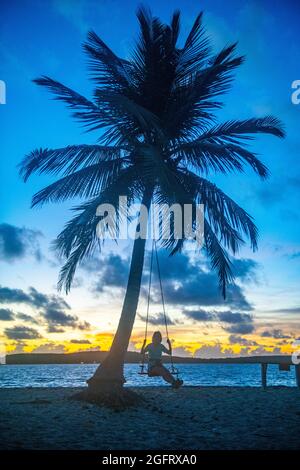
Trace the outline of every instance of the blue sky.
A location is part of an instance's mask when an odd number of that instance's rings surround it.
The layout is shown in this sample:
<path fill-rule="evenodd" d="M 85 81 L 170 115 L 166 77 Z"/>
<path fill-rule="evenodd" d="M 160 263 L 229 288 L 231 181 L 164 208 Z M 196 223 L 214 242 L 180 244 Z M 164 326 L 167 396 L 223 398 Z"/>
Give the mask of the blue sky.
<path fill-rule="evenodd" d="M 29 209 L 32 194 L 52 180 L 46 176 L 34 177 L 26 185 L 19 178 L 16 167 L 25 154 L 37 147 L 57 148 L 70 144 L 95 142 L 97 135 L 83 133 L 77 123 L 73 122 L 63 105 L 52 100 L 45 90 L 39 88 L 30 81 L 44 73 L 89 97 L 92 90 L 81 45 L 89 29 L 93 29 L 119 56 L 128 57 L 137 31 L 135 12 L 139 2 L 106 0 L 67 0 L 21 1 L 13 0 L 1 6 L 2 25 L 0 35 L 0 79 L 5 81 L 7 88 L 6 105 L 0 105 L 1 196 L 0 220 L 1 286 L 28 293 L 31 286 L 48 296 L 41 311 L 34 300 L 11 302 L 5 295 L 1 300 L 3 308 L 12 312 L 11 320 L 0 320 L 0 339 L 17 348 L 67 347 L 74 339 L 82 338 L 86 346 L 97 344 L 104 349 L 108 345 L 118 320 L 126 275 L 128 242 L 116 247 L 108 246 L 96 268 L 78 272 L 77 285 L 66 299 L 67 307 L 62 302 L 54 306 L 65 315 L 76 317 L 74 321 L 61 318 L 61 332 L 50 330 L 47 313 L 53 306 L 59 263 L 49 248 L 50 241 L 59 233 L 69 216 L 68 209 L 72 204 L 46 206 L 41 209 Z M 161 2 L 154 0 L 150 4 L 154 14 L 167 21 L 175 8 L 182 10 L 182 39 L 187 34 L 197 13 L 203 9 L 208 33 L 216 50 L 238 40 L 240 53 L 246 55 L 246 62 L 237 73 L 231 92 L 225 98 L 225 107 L 219 114 L 220 120 L 273 114 L 284 122 L 287 135 L 284 140 L 261 136 L 252 145 L 270 169 L 272 176 L 265 182 L 260 181 L 250 171 L 245 174 L 211 178 L 226 192 L 254 216 L 260 232 L 259 251 L 253 255 L 247 247 L 239 254 L 248 275 L 238 277 L 239 291 L 232 294 L 247 301 L 254 326 L 251 332 L 243 334 L 244 344 L 256 342 L 262 348 L 284 346 L 300 333 L 299 265 L 300 255 L 299 205 L 300 185 L 299 144 L 300 107 L 291 103 L 291 83 L 300 78 L 300 52 L 298 37 L 299 9 L 292 1 L 186 1 Z M 201 312 L 205 309 L 211 312 L 243 309 L 242 302 L 223 305 L 220 300 L 207 300 L 201 295 L 190 304 L 185 296 L 173 306 L 171 286 L 170 316 L 174 315 L 174 333 L 181 340 L 177 342 L 178 351 L 195 352 L 205 346 L 205 331 L 213 354 L 224 353 L 222 349 L 240 344 L 220 319 L 203 322 Z M 106 268 L 108 263 L 124 276 L 113 285 Z M 39 319 L 41 328 L 18 316 L 20 312 Z M 190 266 L 187 275 L 195 276 L 193 260 L 181 259 L 177 263 L 184 262 Z M 214 286 L 214 278 L 207 279 L 199 266 L 198 272 L 199 282 L 210 281 Z M 142 329 L 142 322 L 138 316 L 135 333 L 136 342 Z M 183 313 L 187 308 L 199 311 L 198 317 Z M 99 277 L 107 288 L 99 292 L 96 287 Z M 14 327 L 38 331 L 39 336 L 21 329 L 11 333 Z M 90 323 L 88 329 L 79 329 L 82 321 Z M 172 271 L 176 272 L 176 260 Z"/>

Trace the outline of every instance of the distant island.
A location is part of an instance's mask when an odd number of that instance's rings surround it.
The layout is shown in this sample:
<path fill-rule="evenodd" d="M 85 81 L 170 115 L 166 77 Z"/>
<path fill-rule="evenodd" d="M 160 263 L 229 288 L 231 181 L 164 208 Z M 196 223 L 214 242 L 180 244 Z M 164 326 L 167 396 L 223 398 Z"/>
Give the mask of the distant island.
<path fill-rule="evenodd" d="M 6 364 L 10 365 L 23 364 L 79 364 L 84 363 L 88 364 L 95 363 L 101 363 L 109 352 L 105 351 L 83 351 L 85 352 L 67 353 L 30 353 L 12 354 L 6 355 Z M 258 356 L 236 357 L 220 358 L 208 359 L 189 357 L 181 357 L 177 356 L 173 357 L 173 363 L 187 363 L 191 364 L 198 363 L 261 363 L 290 364 L 292 363 L 290 355 L 269 355 L 267 356 Z M 141 360 L 140 353 L 128 351 L 125 360 L 126 363 L 139 363 Z M 169 363 L 171 359 L 167 356 L 164 357 L 164 362 Z"/>

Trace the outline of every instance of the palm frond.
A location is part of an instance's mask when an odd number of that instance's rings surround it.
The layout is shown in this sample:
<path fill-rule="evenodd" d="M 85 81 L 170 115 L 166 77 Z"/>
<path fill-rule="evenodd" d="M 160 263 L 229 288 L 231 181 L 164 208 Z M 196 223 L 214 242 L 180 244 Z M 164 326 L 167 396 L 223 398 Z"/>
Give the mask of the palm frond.
<path fill-rule="evenodd" d="M 175 10 L 172 16 L 171 22 L 172 40 L 173 47 L 175 47 L 178 39 L 179 38 L 180 28 L 180 17 L 181 15 L 179 10 Z"/>
<path fill-rule="evenodd" d="M 206 179 L 202 178 L 188 172 L 189 177 L 194 180 L 198 191 L 197 202 L 204 204 L 208 217 L 210 223 L 213 223 L 214 229 L 229 247 L 231 243 L 230 239 L 226 241 L 226 229 L 230 226 L 236 230 L 236 235 L 243 234 L 250 240 L 251 246 L 254 252 L 257 248 L 258 230 L 253 221 L 252 217 L 234 201 L 215 185 Z M 238 238 L 235 243 L 242 239 Z M 233 252 L 237 251 L 233 248 Z"/>
<path fill-rule="evenodd" d="M 64 229 L 58 236 L 54 243 L 54 248 L 60 257 L 66 258 L 66 262 L 61 271 L 58 285 L 59 289 L 65 288 L 67 293 L 69 291 L 77 265 L 87 256 L 92 256 L 96 248 L 100 246 L 100 241 L 97 235 L 97 225 L 101 219 L 97 214 L 97 209 L 100 204 L 110 204 L 116 209 L 116 217 L 121 221 L 124 216 L 121 212 L 122 208 L 119 204 L 119 197 L 123 196 L 127 197 L 128 205 L 141 199 L 143 188 L 138 176 L 137 171 L 135 167 L 130 167 L 123 170 L 113 183 L 105 188 L 98 196 L 78 206 L 73 209 L 76 214 L 66 225 Z"/>
<path fill-rule="evenodd" d="M 123 119 L 128 131 L 132 137 L 148 134 L 154 130 L 157 134 L 162 135 L 162 127 L 158 117 L 148 110 L 127 97 L 110 90 L 96 90 L 96 101 L 99 107 L 103 107 L 107 112 L 112 113 L 115 119 Z"/>
<path fill-rule="evenodd" d="M 187 77 L 183 83 L 179 82 L 171 91 L 168 103 L 168 107 L 165 113 L 166 126 L 171 137 L 186 139 L 191 138 L 194 134 L 196 128 L 204 129 L 207 124 L 213 122 L 214 117 L 212 110 L 220 108 L 223 104 L 219 101 L 216 101 L 216 97 L 228 91 L 232 82 L 234 69 L 243 63 L 243 57 L 235 55 L 236 43 L 222 50 L 217 56 L 210 59 L 207 65 L 199 71 Z"/>
<path fill-rule="evenodd" d="M 235 43 L 225 48 L 221 51 L 213 58 L 210 61 L 210 63 L 206 69 L 197 74 L 195 85 L 197 100 L 197 102 L 207 109 L 218 107 L 222 104 L 212 101 L 212 99 L 221 94 L 227 93 L 233 79 L 233 71 L 242 64 L 244 60 L 244 56 L 236 56 L 235 52 L 237 44 Z"/>
<path fill-rule="evenodd" d="M 114 159 L 120 159 L 121 157 L 122 148 L 117 146 L 113 147 L 96 145 L 73 145 L 62 148 L 54 149 L 37 149 L 33 151 L 23 159 L 19 165 L 19 174 L 25 182 L 35 172 L 39 174 L 45 173 L 50 174 L 57 174 L 61 172 L 65 175 L 70 174 L 79 169 L 91 165 Z"/>
<path fill-rule="evenodd" d="M 130 74 L 132 66 L 130 62 L 120 58 L 114 54 L 114 53 L 101 39 L 94 31 L 89 31 L 86 42 L 83 44 L 84 49 L 89 56 L 89 68 L 93 78 L 100 86 L 118 90 L 120 92 L 127 88 L 131 80 Z"/>
<path fill-rule="evenodd" d="M 161 204 L 166 204 L 170 207 L 173 204 L 178 204 L 182 209 L 182 214 L 187 203 L 192 209 L 192 228 L 196 230 L 196 204 L 203 204 L 206 216 L 214 231 L 224 245 L 234 254 L 238 251 L 240 247 L 244 242 L 242 234 L 246 235 L 250 240 L 252 248 L 255 250 L 257 246 L 257 229 L 249 215 L 222 191 L 213 184 L 207 180 L 199 177 L 190 171 L 182 170 L 177 170 L 172 179 L 172 175 L 169 177 L 172 189 L 167 188 L 160 182 L 154 197 L 155 202 Z M 183 247 L 185 241 L 186 241 L 182 226 L 182 232 L 183 236 L 182 241 L 176 240 L 173 231 L 169 240 L 164 240 L 162 245 L 171 250 L 173 255 Z M 170 220 L 165 218 L 165 225 L 169 228 Z"/>
<path fill-rule="evenodd" d="M 182 144 L 173 150 L 178 153 L 179 158 L 184 159 L 187 163 L 191 163 L 201 171 L 208 173 L 211 169 L 215 171 L 221 171 L 223 174 L 233 170 L 242 171 L 245 163 L 250 165 L 253 169 L 260 177 L 265 178 L 268 176 L 268 168 L 252 153 L 240 145 L 247 139 L 251 139 L 253 134 L 260 133 L 271 134 L 278 137 L 284 137 L 284 132 L 282 124 L 278 119 L 271 116 L 264 117 L 266 118 L 251 119 L 240 121 L 229 121 L 223 124 L 218 125 L 204 131 L 194 140 Z"/>
<path fill-rule="evenodd" d="M 212 269 L 217 270 L 220 285 L 222 292 L 223 297 L 226 298 L 226 289 L 227 285 L 233 282 L 234 280 L 230 258 L 228 254 L 220 242 L 210 226 L 207 220 L 205 220 L 204 227 L 205 247 L 209 258 L 211 262 Z"/>
<path fill-rule="evenodd" d="M 83 198 L 89 198 L 98 194 L 108 185 L 114 182 L 122 170 L 123 164 L 121 159 L 117 160 L 104 161 L 99 164 L 90 165 L 80 169 L 60 179 L 41 190 L 33 196 L 32 203 L 32 207 L 41 206 L 46 203 L 53 202 L 62 202 L 68 199 L 78 197 Z"/>
<path fill-rule="evenodd" d="M 80 245 L 74 250 L 60 270 L 59 276 L 57 284 L 57 288 L 60 292 L 64 288 L 66 295 L 70 291 L 76 270 L 78 265 L 82 261 L 87 257 L 87 252 L 83 249 L 83 245 Z"/>
<path fill-rule="evenodd" d="M 200 139 L 189 143 L 184 144 L 178 148 L 175 154 L 177 154 L 179 159 L 184 161 L 187 164 L 191 164 L 200 171 L 207 174 L 211 170 L 218 172 L 226 173 L 234 171 L 243 171 L 245 164 L 249 164 L 260 177 L 265 178 L 268 176 L 268 169 L 253 153 L 238 145 L 224 142 L 225 143 L 215 143 Z"/>
<path fill-rule="evenodd" d="M 268 116 L 261 118 L 254 118 L 243 120 L 233 120 L 214 126 L 201 134 L 198 139 L 200 141 L 206 140 L 211 142 L 215 142 L 219 143 L 225 140 L 234 143 L 239 143 L 240 139 L 247 139 L 252 138 L 251 134 L 261 133 L 268 134 L 283 138 L 285 134 L 283 126 L 280 120 L 272 116 Z"/>
<path fill-rule="evenodd" d="M 119 139 L 121 142 L 124 138 L 128 130 L 124 124 L 123 120 L 116 119 L 114 115 L 106 109 L 100 108 L 93 102 L 62 84 L 46 76 L 43 76 L 32 81 L 41 86 L 45 86 L 47 88 L 55 95 L 54 99 L 65 102 L 69 108 L 74 109 L 71 116 L 83 123 L 84 126 L 88 128 L 89 131 L 92 131 L 114 126 L 114 132 L 116 135 L 115 140 Z"/>
<path fill-rule="evenodd" d="M 33 81 L 50 90 L 56 100 L 64 102 L 71 111 L 73 117 L 81 122 L 87 131 L 98 131 L 98 145 L 76 145 L 55 149 L 36 149 L 24 158 L 20 165 L 20 175 L 26 181 L 33 173 L 55 175 L 60 175 L 60 179 L 38 192 L 33 199 L 33 205 L 81 197 L 89 200 L 74 209 L 75 214 L 58 237 L 55 244 L 58 253 L 66 259 L 59 278 L 59 287 L 69 291 L 76 268 L 86 257 L 91 256 L 100 244 L 96 231 L 99 220 L 95 210 L 102 202 L 111 204 L 118 210 L 119 195 L 127 196 L 129 205 L 142 199 L 143 194 L 151 190 L 152 202 L 169 205 L 176 204 L 183 208 L 187 204 L 191 204 L 193 216 L 191 224 L 194 228 L 196 204 L 203 203 L 205 208 L 205 247 L 213 269 L 217 270 L 221 288 L 224 296 L 227 283 L 234 281 L 228 254 L 235 254 L 246 238 L 254 251 L 257 246 L 258 231 L 251 216 L 220 189 L 204 177 L 212 172 L 242 172 L 248 165 L 263 179 L 269 172 L 257 155 L 249 150 L 247 142 L 260 133 L 284 137 L 283 124 L 273 116 L 229 121 L 218 125 L 214 112 L 222 107 L 221 96 L 230 88 L 235 70 L 242 64 L 244 58 L 236 54 L 236 43 L 224 48 L 217 55 L 212 55 L 209 40 L 204 29 L 202 12 L 198 15 L 182 47 L 178 46 L 180 27 L 180 12 L 175 11 L 169 24 L 165 24 L 144 7 L 140 7 L 137 12 L 139 36 L 129 60 L 118 57 L 93 30 L 89 32 L 83 47 L 88 56 L 90 73 L 94 83 L 93 98 L 89 99 L 47 76 L 43 76 Z M 161 244 L 173 254 L 182 249 L 186 240 L 184 236 L 180 239 L 176 238 L 173 214 L 161 221 Z M 169 237 L 165 237 L 170 227 Z"/>
<path fill-rule="evenodd" d="M 61 83 L 45 75 L 42 76 L 33 80 L 35 84 L 45 87 L 55 95 L 55 99 L 66 103 L 68 107 L 82 111 L 99 114 L 102 117 L 98 108 L 94 103 L 70 88 L 67 87 Z"/>
<path fill-rule="evenodd" d="M 182 84 L 192 75 L 200 71 L 209 57 L 210 51 L 209 39 L 205 34 L 205 30 L 202 23 L 203 13 L 201 12 L 196 18 L 191 30 L 184 45 L 183 49 L 179 51 L 179 55 L 175 73 L 176 73 L 176 81 L 177 85 Z"/>

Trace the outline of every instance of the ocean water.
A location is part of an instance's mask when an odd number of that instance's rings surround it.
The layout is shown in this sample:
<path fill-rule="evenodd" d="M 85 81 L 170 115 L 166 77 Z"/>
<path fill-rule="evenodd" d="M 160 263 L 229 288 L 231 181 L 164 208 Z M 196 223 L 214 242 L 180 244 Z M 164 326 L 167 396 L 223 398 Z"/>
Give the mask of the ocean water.
<path fill-rule="evenodd" d="M 56 365 L 8 365 L 0 366 L 0 387 L 81 387 L 86 385 L 86 381 L 94 372 L 97 366 L 96 364 L 60 364 Z M 186 385 L 205 386 L 252 386 L 257 387 L 261 386 L 261 373 L 259 364 L 176 364 L 180 372 L 180 376 Z M 160 386 L 164 384 L 162 378 L 150 378 L 146 375 L 142 376 L 138 374 L 139 370 L 139 364 L 125 364 L 125 374 L 127 381 L 126 386 Z M 268 365 L 268 385 L 272 386 L 296 386 L 295 371 L 292 365 L 290 372 L 279 371 L 278 365 Z"/>

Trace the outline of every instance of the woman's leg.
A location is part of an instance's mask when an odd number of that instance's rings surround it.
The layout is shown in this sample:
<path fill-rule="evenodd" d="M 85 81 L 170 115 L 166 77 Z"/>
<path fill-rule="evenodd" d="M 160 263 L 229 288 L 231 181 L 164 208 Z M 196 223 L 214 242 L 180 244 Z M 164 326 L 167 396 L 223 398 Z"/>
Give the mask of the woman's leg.
<path fill-rule="evenodd" d="M 167 382 L 171 384 L 173 384 L 177 381 L 175 379 L 167 368 L 163 366 L 161 366 L 162 372 L 162 378 Z"/>
<path fill-rule="evenodd" d="M 173 384 L 176 382 L 174 378 L 167 368 L 166 368 L 163 366 L 156 366 L 151 369 L 150 376 L 160 376 L 167 382 L 171 384 Z"/>

